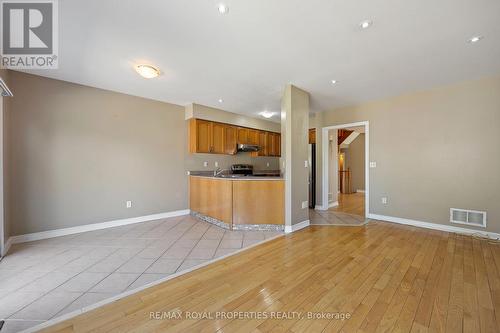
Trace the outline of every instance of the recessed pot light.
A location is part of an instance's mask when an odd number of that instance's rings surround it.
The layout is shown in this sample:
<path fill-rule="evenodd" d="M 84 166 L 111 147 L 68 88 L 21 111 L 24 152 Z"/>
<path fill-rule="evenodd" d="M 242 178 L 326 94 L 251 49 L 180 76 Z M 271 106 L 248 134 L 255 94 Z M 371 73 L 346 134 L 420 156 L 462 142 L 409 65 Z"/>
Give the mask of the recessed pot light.
<path fill-rule="evenodd" d="M 229 8 L 228 7 L 228 6 L 222 3 L 218 5 L 218 9 L 219 13 L 224 14 L 228 13 Z"/>
<path fill-rule="evenodd" d="M 331 80 L 332 85 L 333 84 L 336 84 L 337 82 L 337 80 Z"/>
<path fill-rule="evenodd" d="M 470 43 L 476 43 L 483 39 L 483 36 L 475 36 L 471 38 L 467 41 Z"/>
<path fill-rule="evenodd" d="M 370 27 L 373 23 L 371 20 L 366 20 L 362 21 L 359 25 L 362 29 L 366 29 Z"/>
<path fill-rule="evenodd" d="M 274 116 L 274 112 L 264 111 L 260 112 L 259 114 L 265 118 L 270 118 Z"/>
<path fill-rule="evenodd" d="M 160 75 L 160 70 L 157 68 L 151 65 L 140 64 L 135 67 L 136 72 L 145 78 L 154 78 Z"/>
<path fill-rule="evenodd" d="M 218 101 L 219 103 L 223 103 L 223 99 L 219 99 Z"/>

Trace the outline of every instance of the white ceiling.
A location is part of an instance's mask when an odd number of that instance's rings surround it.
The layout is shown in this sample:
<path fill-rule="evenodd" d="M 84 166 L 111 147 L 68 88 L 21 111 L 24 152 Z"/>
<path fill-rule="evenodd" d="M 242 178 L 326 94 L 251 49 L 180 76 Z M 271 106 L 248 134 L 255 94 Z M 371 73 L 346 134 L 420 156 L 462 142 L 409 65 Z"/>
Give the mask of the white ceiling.
<path fill-rule="evenodd" d="M 217 10 L 218 1 L 210 0 L 84 0 L 59 0 L 60 26 L 60 69 L 33 73 L 45 76 L 183 105 L 194 102 L 243 114 L 256 115 L 262 110 L 279 111 L 282 90 L 287 82 L 311 92 L 311 110 L 321 111 L 431 87 L 500 73 L 500 0 L 306 0 L 225 0 L 230 12 L 222 16 Z M 133 64 L 150 63 L 158 66 L 163 73 L 158 79 L 146 80 L 135 74 Z M 373 27 L 362 31 L 358 25 L 364 19 L 373 20 Z M 466 41 L 474 35 L 484 35 L 484 40 L 472 45 Z M 331 79 L 339 80 L 335 86 L 330 83 Z"/>

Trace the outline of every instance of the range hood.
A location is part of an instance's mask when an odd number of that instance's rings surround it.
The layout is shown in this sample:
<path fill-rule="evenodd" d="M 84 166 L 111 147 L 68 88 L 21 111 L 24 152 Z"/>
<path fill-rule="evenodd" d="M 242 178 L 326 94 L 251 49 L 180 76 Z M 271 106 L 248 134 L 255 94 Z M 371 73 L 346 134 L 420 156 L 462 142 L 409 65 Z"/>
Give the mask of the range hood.
<path fill-rule="evenodd" d="M 237 151 L 240 152 L 256 152 L 260 150 L 260 146 L 259 145 L 247 144 L 238 144 L 237 147 Z"/>

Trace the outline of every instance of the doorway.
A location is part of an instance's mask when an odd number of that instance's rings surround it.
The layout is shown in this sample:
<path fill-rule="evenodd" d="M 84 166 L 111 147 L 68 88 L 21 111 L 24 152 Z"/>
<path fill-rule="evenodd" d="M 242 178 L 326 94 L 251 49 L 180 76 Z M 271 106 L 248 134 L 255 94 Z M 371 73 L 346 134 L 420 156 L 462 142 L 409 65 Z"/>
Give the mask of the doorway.
<path fill-rule="evenodd" d="M 321 210 L 330 212 L 338 217 L 344 214 L 357 220 L 365 222 L 369 212 L 369 121 L 331 126 L 322 128 L 322 159 L 323 163 L 322 180 L 322 201 Z"/>

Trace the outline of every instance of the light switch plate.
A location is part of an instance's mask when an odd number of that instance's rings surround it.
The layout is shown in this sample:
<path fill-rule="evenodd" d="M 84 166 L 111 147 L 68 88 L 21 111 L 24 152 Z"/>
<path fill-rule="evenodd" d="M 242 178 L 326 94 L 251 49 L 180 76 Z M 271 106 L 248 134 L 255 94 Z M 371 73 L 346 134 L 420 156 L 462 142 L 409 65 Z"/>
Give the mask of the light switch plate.
<path fill-rule="evenodd" d="M 204 167 L 208 167 L 208 162 L 206 161 L 204 161 L 203 164 Z"/>
<path fill-rule="evenodd" d="M 302 209 L 308 208 L 308 201 L 303 201 L 302 204 Z"/>
<path fill-rule="evenodd" d="M 387 204 L 388 202 L 388 198 L 386 197 L 382 197 L 381 200 L 382 204 Z"/>
<path fill-rule="evenodd" d="M 370 168 L 376 168 L 377 167 L 377 163 L 375 162 L 370 162 L 369 164 Z"/>
<path fill-rule="evenodd" d="M 126 208 L 131 208 L 132 206 L 132 201 L 126 201 Z"/>
<path fill-rule="evenodd" d="M 217 161 L 216 160 L 215 165 L 216 168 L 220 166 L 219 165 Z"/>
<path fill-rule="evenodd" d="M 305 159 L 304 164 L 305 168 L 309 167 L 308 166 L 308 161 L 306 160 Z"/>

